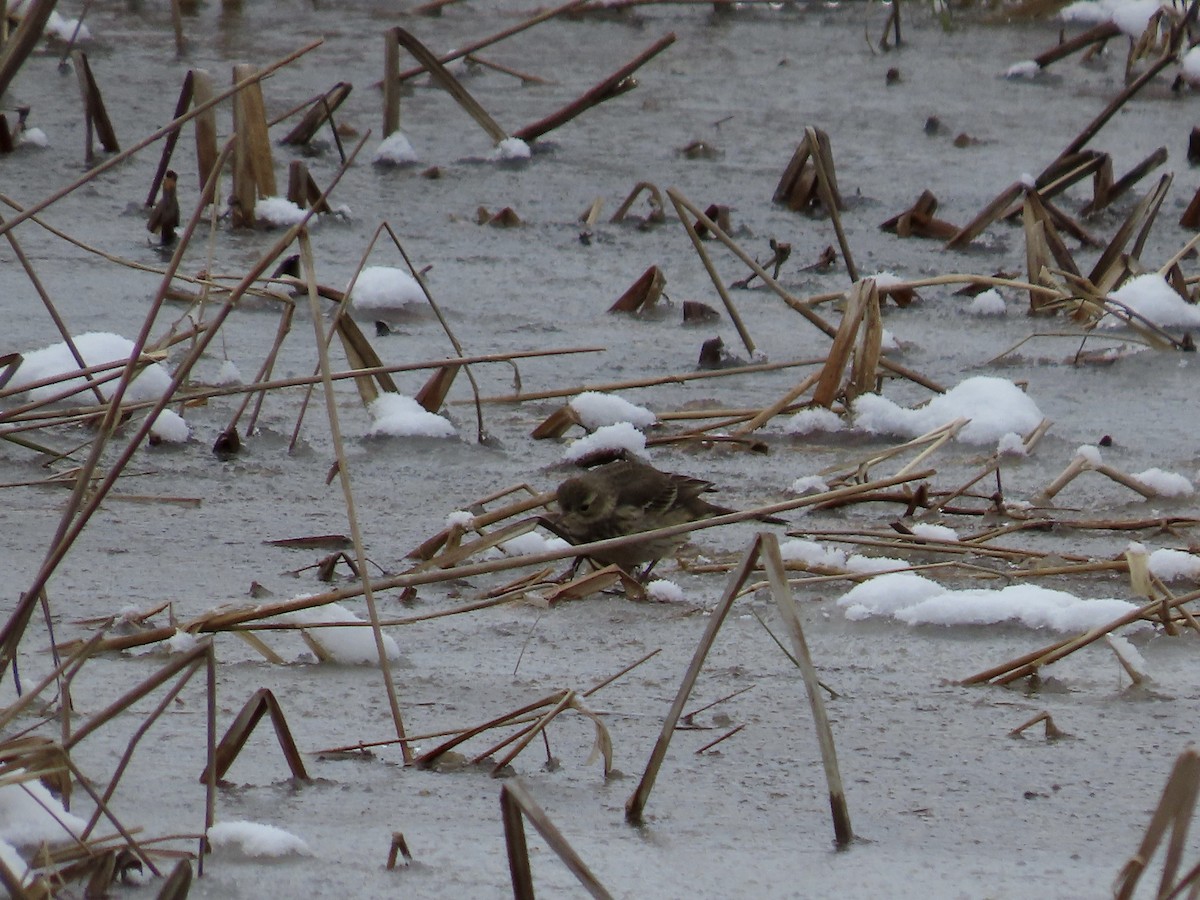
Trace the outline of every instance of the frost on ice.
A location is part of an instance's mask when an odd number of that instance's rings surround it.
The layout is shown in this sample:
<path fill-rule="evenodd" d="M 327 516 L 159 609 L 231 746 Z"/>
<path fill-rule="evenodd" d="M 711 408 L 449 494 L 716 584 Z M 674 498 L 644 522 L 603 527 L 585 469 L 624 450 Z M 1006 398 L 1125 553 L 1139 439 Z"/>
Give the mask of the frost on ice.
<path fill-rule="evenodd" d="M 990 288 L 975 296 L 967 307 L 967 312 L 972 315 L 982 317 L 1003 317 L 1008 313 L 1005 301 L 999 291 L 994 288 Z"/>
<path fill-rule="evenodd" d="M 783 426 L 785 433 L 799 435 L 841 431 L 845 426 L 844 420 L 831 410 L 824 407 L 813 407 L 798 411 Z"/>
<path fill-rule="evenodd" d="M 1149 556 L 1149 568 L 1151 573 L 1164 581 L 1175 581 L 1183 579 L 1200 580 L 1200 557 L 1186 551 L 1167 548 L 1152 551 Z"/>
<path fill-rule="evenodd" d="M 837 601 L 848 619 L 855 621 L 877 616 L 889 617 L 909 625 L 983 625 L 1013 622 L 1032 628 L 1046 628 L 1061 632 L 1082 632 L 1109 622 L 1136 609 L 1134 604 L 1116 598 L 1084 599 L 1067 592 L 1034 585 L 1012 585 L 998 590 L 982 589 L 949 590 L 925 577 L 908 572 L 881 575 L 853 587 Z M 1146 623 L 1136 623 L 1126 628 L 1151 627 Z"/>
<path fill-rule="evenodd" d="M 564 549 L 570 546 L 565 540 L 556 537 L 548 538 L 534 532 L 529 532 L 502 543 L 498 545 L 500 550 L 508 556 L 525 556 Z"/>
<path fill-rule="evenodd" d="M 0 841 L 17 848 L 33 848 L 44 842 L 54 844 L 70 841 L 87 826 L 84 820 L 66 811 L 60 803 L 38 779 L 32 778 L 24 782 L 13 781 L 0 786 Z M 7 774 L 9 778 L 20 778 L 24 772 L 18 769 Z"/>
<path fill-rule="evenodd" d="M 354 307 L 361 311 L 377 311 L 398 310 L 413 304 L 424 304 L 425 295 L 416 279 L 408 272 L 397 267 L 371 266 L 363 269 L 354 283 L 351 293 L 351 301 Z"/>
<path fill-rule="evenodd" d="M 1200 308 L 1186 302 L 1170 285 L 1163 276 L 1154 271 L 1130 279 L 1109 295 L 1112 300 L 1117 301 L 1134 312 L 1160 327 L 1200 327 Z M 1108 328 L 1122 327 L 1124 322 L 1114 316 L 1107 316 L 1100 321 L 1102 326 Z"/>
<path fill-rule="evenodd" d="M 569 401 L 569 405 L 577 415 L 583 427 L 592 432 L 603 426 L 627 422 L 640 430 L 654 425 L 657 421 L 656 415 L 648 409 L 634 404 L 617 395 L 593 391 L 588 391 L 577 395 Z"/>
<path fill-rule="evenodd" d="M 509 137 L 500 141 L 493 149 L 488 157 L 490 161 L 508 161 L 527 160 L 531 158 L 531 149 L 525 141 L 519 138 Z"/>
<path fill-rule="evenodd" d="M 313 856 L 312 851 L 304 840 L 276 826 L 241 820 L 233 820 L 214 824 L 208 829 L 207 838 L 215 849 L 236 851 L 247 857 Z"/>
<path fill-rule="evenodd" d="M 375 152 L 372 161 L 375 165 L 388 166 L 408 165 L 417 163 L 419 158 L 406 135 L 400 131 L 396 131 L 383 140 Z"/>
<path fill-rule="evenodd" d="M 913 437 L 921 435 L 959 418 L 971 420 L 957 433 L 957 440 L 972 444 L 989 444 L 997 441 L 1008 432 L 1028 433 L 1041 423 L 1043 415 L 1033 400 L 1009 380 L 990 376 L 975 376 L 961 382 L 945 394 L 938 395 L 921 408 L 907 409 L 877 394 L 863 394 L 853 404 L 854 421 L 856 426 L 872 433 Z"/>
<path fill-rule="evenodd" d="M 418 436 L 440 438 L 457 436 L 455 428 L 446 418 L 426 410 L 413 398 L 396 393 L 388 392 L 382 394 L 367 407 L 373 423 L 368 432 L 369 436 L 392 436 L 407 437 Z"/>
<path fill-rule="evenodd" d="M 672 581 L 663 579 L 658 579 L 646 585 L 646 593 L 653 601 L 668 603 L 679 603 L 684 601 L 684 594 L 679 585 Z"/>
<path fill-rule="evenodd" d="M 315 628 L 306 632 L 309 638 L 317 642 L 333 662 L 350 665 L 375 665 L 379 659 L 372 628 L 361 625 L 365 621 L 338 603 L 292 611 L 280 617 L 286 621 L 298 624 L 347 623 L 361 623 L 344 627 L 331 627 Z M 383 638 L 384 649 L 389 660 L 399 659 L 400 653 L 396 640 L 384 633 Z"/>
<path fill-rule="evenodd" d="M 1183 496 L 1189 496 L 1193 494 L 1195 489 L 1189 479 L 1177 473 L 1166 471 L 1155 467 L 1139 473 L 1134 473 L 1133 477 L 1162 497 Z"/>
<path fill-rule="evenodd" d="M 22 387 L 77 371 L 80 367 L 65 341 L 27 353 L 9 384 L 10 389 L 20 391 Z M 87 332 L 72 339 L 87 368 L 128 360 L 134 348 L 133 342 L 117 334 L 102 332 Z M 143 368 L 130 383 L 124 395 L 125 402 L 133 403 L 157 400 L 170 388 L 171 377 L 162 365 L 155 363 Z M 27 394 L 30 400 L 45 402 L 67 391 L 79 391 L 69 398 L 72 402 L 90 402 L 95 399 L 84 378 L 80 377 L 30 389 Z M 151 430 L 152 436 L 168 442 L 182 442 L 187 440 L 189 428 L 179 414 L 163 409 Z M 112 378 L 97 387 L 106 400 L 111 398 L 119 378 Z M 98 378 L 110 373 L 96 373 Z"/>
<path fill-rule="evenodd" d="M 623 451 L 636 456 L 645 456 L 646 442 L 645 435 L 628 422 L 620 422 L 615 424 L 603 426 L 592 433 L 571 443 L 564 452 L 564 458 L 569 461 L 576 462 L 586 458 L 595 453 L 605 451 Z"/>
<path fill-rule="evenodd" d="M 282 197 L 268 197 L 257 200 L 255 204 L 255 216 L 258 221 L 274 226 L 289 227 L 300 222 L 306 214 L 305 210 L 286 198 Z M 309 224 L 314 224 L 317 220 L 315 216 L 310 219 Z"/>

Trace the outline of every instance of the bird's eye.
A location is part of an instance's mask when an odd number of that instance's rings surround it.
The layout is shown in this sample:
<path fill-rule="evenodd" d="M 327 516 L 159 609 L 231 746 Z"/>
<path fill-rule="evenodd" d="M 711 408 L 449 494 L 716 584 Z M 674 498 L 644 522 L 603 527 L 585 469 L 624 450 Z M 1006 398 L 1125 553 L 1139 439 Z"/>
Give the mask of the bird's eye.
<path fill-rule="evenodd" d="M 587 512 L 589 509 L 591 504 L 591 500 L 585 500 L 580 503 L 579 508 L 581 512 Z"/>

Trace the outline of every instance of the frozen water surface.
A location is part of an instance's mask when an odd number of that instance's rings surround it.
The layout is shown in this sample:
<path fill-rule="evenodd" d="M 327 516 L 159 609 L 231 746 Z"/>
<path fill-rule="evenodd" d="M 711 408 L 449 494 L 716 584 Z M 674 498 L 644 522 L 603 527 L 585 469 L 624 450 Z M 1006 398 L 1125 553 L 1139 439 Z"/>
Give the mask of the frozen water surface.
<path fill-rule="evenodd" d="M 678 41 L 637 73 L 638 87 L 533 143 L 531 158 L 489 162 L 493 143 L 444 92 L 418 77 L 401 101 L 403 129 L 421 163 L 378 168 L 384 28 L 401 24 L 439 52 L 511 26 L 533 12 L 524 2 L 465 2 L 428 18 L 355 2 L 204 4 L 184 19 L 188 50 L 176 58 L 167 4 L 93 6 L 87 52 L 120 139 L 128 146 L 169 120 L 186 70 L 205 67 L 224 85 L 235 62 L 267 63 L 320 36 L 326 43 L 264 82 L 272 117 L 345 80 L 355 87 L 336 119 L 367 142 L 331 199 L 349 210 L 311 230 L 318 282 L 344 287 L 381 221 L 390 222 L 468 354 L 585 346 L 602 352 L 520 361 L 524 390 L 576 389 L 693 370 L 702 341 L 721 335 L 728 351 L 750 359 L 730 321 L 683 328 L 681 302 L 721 303 L 675 217 L 648 231 L 606 220 L 639 181 L 678 189 L 698 205 L 725 204 L 741 245 L 766 260 L 770 237 L 793 245 L 780 280 L 798 297 L 846 288 L 845 269 L 806 270 L 835 239 L 829 223 L 771 205 L 771 193 L 807 125 L 831 135 L 849 242 L 860 270 L 910 279 L 957 272 L 1025 271 L 1020 225 L 998 224 L 961 252 L 879 231 L 928 187 L 940 199 L 937 216 L 963 225 L 1006 186 L 1046 166 L 1123 86 L 1125 38 L 1087 66 L 1073 56 L 1032 77 L 1010 81 L 1003 73 L 1057 41 L 1059 23 L 987 24 L 956 11 L 946 28 L 925 9 L 906 5 L 902 48 L 872 53 L 889 8 L 880 5 L 791 3 L 714 15 L 708 5 L 641 7 L 634 16 L 555 20 L 480 52 L 486 58 L 548 80 L 529 84 L 484 67 L 465 67 L 465 85 L 510 133 L 565 104 L 669 31 Z M 661 565 L 658 575 L 678 586 L 659 604 L 602 595 L 548 609 L 521 602 L 389 630 L 402 654 L 393 671 L 409 734 L 430 735 L 479 723 L 564 687 L 582 691 L 654 649 L 662 653 L 586 701 L 609 726 L 618 774 L 604 781 L 589 720 L 569 713 L 550 729 L 551 768 L 539 743 L 517 758 L 514 769 L 606 887 L 622 897 L 1099 897 L 1136 846 L 1174 758 L 1193 742 L 1200 705 L 1193 636 L 1142 630 L 1129 637 L 1154 683 L 1135 691 L 1102 641 L 1046 670 L 1042 691 L 958 687 L 956 681 L 1058 638 L 1020 624 L 911 626 L 885 618 L 850 621 L 836 602 L 851 584 L 826 580 L 796 589 L 814 661 L 839 696 L 828 704 L 858 844 L 835 853 L 820 759 L 799 676 L 749 611 L 784 633 L 765 594 L 740 599 L 717 641 L 689 709 L 752 686 L 676 733 L 640 829 L 626 826 L 622 812 L 725 578 Z M 326 551 L 267 545 L 266 540 L 349 531 L 321 403 L 309 405 L 296 453 L 287 452 L 304 394 L 300 388 L 271 392 L 239 456 L 220 460 L 209 451 L 239 405 L 234 396 L 179 410 L 192 430 L 188 443 L 142 449 L 48 583 L 57 639 L 89 635 L 81 620 L 170 601 L 180 623 L 220 604 L 249 604 L 254 581 L 279 599 L 323 590 L 313 566 Z M 484 769 L 437 773 L 404 767 L 394 746 L 361 761 L 308 758 L 313 784 L 294 786 L 264 721 L 230 771 L 218 799 L 218 821 L 270 824 L 301 840 L 312 856 L 212 856 L 192 896 L 502 896 L 511 890 L 497 800 L 500 786 Z M 979 374 L 1022 382 L 1053 427 L 1030 455 L 1003 457 L 1004 496 L 1026 501 L 1069 463 L 1077 447 L 1111 437 L 1103 461 L 1125 471 L 1196 475 L 1194 357 L 1164 350 L 1119 355 L 1109 366 L 1071 366 L 1079 338 L 1035 337 L 1001 360 L 993 358 L 1033 334 L 1067 329 L 1063 320 L 1024 317 L 1027 297 L 1001 289 L 1008 316 L 981 316 L 949 287 L 930 287 L 910 307 L 884 306 L 885 325 L 903 348 L 894 358 L 948 388 Z M 336 387 L 362 533 L 372 562 L 390 573 L 454 511 L 513 483 L 550 491 L 568 472 L 561 443 L 530 439 L 531 429 L 570 398 L 483 408 L 490 445 L 479 446 L 466 378 L 457 378 L 447 409 L 460 438 L 378 437 L 351 381 Z M 220 729 L 259 686 L 276 693 L 303 752 L 394 735 L 378 669 L 317 663 L 294 633 L 264 636 L 289 665 L 271 665 L 230 634 L 216 638 Z M 855 429 L 789 435 L 784 415 L 762 433 L 770 452 L 653 446 L 654 464 L 718 483 L 718 502 L 745 507 L 787 499 L 793 482 L 891 445 Z M 141 743 L 112 809 L 142 836 L 199 832 L 203 824 L 204 702 L 199 685 L 187 688 Z M 26 222 L 13 232 L 71 331 L 136 336 L 159 282 L 155 274 L 109 263 Z M 1177 223 L 1197 184 L 1184 155 L 1199 100 L 1188 88 L 1172 94 L 1168 72 L 1119 112 L 1094 140 L 1120 174 L 1164 144 L 1176 179 L 1141 257 L 1155 269 L 1191 237 Z M 52 49 L 27 61 L 4 106 L 27 104 L 48 141 L 0 159 L 6 196 L 33 204 L 83 174 L 79 89 Z M 156 144 L 45 210 L 41 219 L 87 244 L 154 269 L 164 266 L 138 215 L 159 160 Z M 9 442 L 0 443 L 6 605 L 32 581 L 56 530 L 67 492 L 37 482 L 66 467 Z M 788 391 L 809 368 L 621 390 L 622 397 L 659 415 L 688 406 L 759 407 Z M 278 305 L 249 298 L 210 346 L 195 375 L 200 381 L 251 380 L 277 333 Z M 765 289 L 733 292 L 757 351 L 774 361 L 824 356 L 829 341 Z M 0 247 L 1 352 L 34 350 L 62 340 L 8 243 Z M 1194 495 L 1150 500 L 1087 472 L 1055 498 L 1081 519 L 1195 514 Z M 164 663 L 161 649 L 92 660 L 72 686 L 76 717 L 90 716 Z M 377 338 L 369 315 L 360 324 L 385 363 L 438 359 L 454 353 L 433 314 L 409 304 Z M 239 278 L 279 234 L 200 229 L 180 270 Z M 1010 534 L 1004 544 L 1114 559 L 1126 551 L 1128 532 Z M 407 607 L 393 591 L 377 597 L 386 618 L 447 609 L 501 583 L 502 575 L 423 588 Z M 106 782 L 139 719 L 129 714 L 85 739 L 73 753 L 84 773 Z M 790 517 L 797 530 L 886 529 L 904 508 L 879 504 Z M 667 275 L 665 312 L 636 320 L 604 312 L 652 264 Z M 316 361 L 308 306 L 302 302 L 275 371 L 280 378 L 311 374 Z M 960 485 L 996 447 L 951 442 L 931 459 L 941 487 Z M 531 829 L 534 882 L 547 897 L 584 893 Z M 1040 581 L 1079 598 L 1132 598 L 1125 576 L 1104 573 Z M 327 128 L 312 155 L 275 147 L 281 190 L 289 158 L 304 158 L 318 185 L 328 185 L 340 160 Z M 40 612 L 20 647 L 23 684 L 34 684 L 51 666 Z M 710 560 L 738 553 L 755 529 L 739 525 L 701 532 L 695 542 Z M 198 194 L 190 129 L 173 159 L 185 220 Z M 1087 225 L 1106 240 L 1157 173 Z M 1054 742 L 1007 733 L 1042 710 L 1070 737 Z M 473 369 L 484 395 L 511 393 L 513 368 L 491 363 Z M 402 831 L 417 860 L 407 871 L 384 870 L 392 832 Z M 1186 531 L 1137 534 L 1149 551 L 1189 549 Z M 930 398 L 928 390 L 892 379 L 883 393 L 906 408 Z M 477 209 L 513 208 L 524 224 L 507 229 L 476 224 Z M 405 266 L 384 234 L 367 265 Z M 746 267 L 710 243 L 725 281 L 744 277 Z M 956 591 L 973 580 L 937 568 L 922 573 Z M 599 196 L 604 210 L 585 241 L 580 217 Z M 83 430 L 42 437 L 63 450 L 89 438 Z M 414 396 L 427 375 L 397 373 L 397 390 Z M 747 727 L 708 753 L 693 752 L 738 723 Z M 186 307 L 170 303 L 153 331 L 159 336 Z M 1083 184 L 1061 202 L 1073 211 L 1089 198 Z M 694 158 L 679 151 L 697 140 L 717 151 Z M 1099 251 L 1073 246 L 1086 272 Z M 967 536 L 979 521 L 942 523 Z M 1120 330 L 1088 345 L 1119 347 Z M 201 502 L 133 502 L 148 495 Z"/>

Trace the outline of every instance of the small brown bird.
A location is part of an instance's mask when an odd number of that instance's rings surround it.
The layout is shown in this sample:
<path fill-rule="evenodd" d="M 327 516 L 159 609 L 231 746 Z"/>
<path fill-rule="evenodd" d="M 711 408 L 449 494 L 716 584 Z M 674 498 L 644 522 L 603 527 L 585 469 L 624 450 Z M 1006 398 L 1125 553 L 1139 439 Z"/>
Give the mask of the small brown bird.
<path fill-rule="evenodd" d="M 176 194 L 177 174 L 169 169 L 165 174 L 162 184 L 162 195 L 153 209 L 147 222 L 147 230 L 152 233 L 160 233 L 161 245 L 166 246 L 173 244 L 176 238 L 175 231 L 180 221 L 180 212 Z"/>
<path fill-rule="evenodd" d="M 634 460 L 620 460 L 599 466 L 581 475 L 567 479 L 557 488 L 556 499 L 561 512 L 550 520 L 552 526 L 565 539 L 577 544 L 619 537 L 730 513 L 734 510 L 710 503 L 700 495 L 715 490 L 711 482 L 684 475 L 664 472 Z M 629 571 L 644 561 L 652 564 L 640 575 L 644 580 L 658 559 L 675 551 L 686 541 L 686 534 L 636 542 L 594 555 L 602 563 L 614 563 Z M 764 521 L 779 523 L 784 521 L 773 517 L 762 517 Z"/>

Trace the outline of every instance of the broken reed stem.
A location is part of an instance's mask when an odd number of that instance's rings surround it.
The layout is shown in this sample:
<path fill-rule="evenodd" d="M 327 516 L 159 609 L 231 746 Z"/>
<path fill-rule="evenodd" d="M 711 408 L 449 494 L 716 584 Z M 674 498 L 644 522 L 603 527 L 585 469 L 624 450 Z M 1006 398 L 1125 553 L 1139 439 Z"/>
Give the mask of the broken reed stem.
<path fill-rule="evenodd" d="M 246 393 L 256 393 L 281 388 L 307 386 L 321 383 L 321 375 L 305 376 L 192 390 L 178 395 L 177 399 L 185 402 Z M 102 408 L 84 407 L 26 415 L 26 413 L 56 401 L 52 399 L 0 411 L 0 423 L 7 420 L 20 421 L 54 420 L 51 424 L 80 417 L 91 418 L 102 414 Z M 446 365 L 445 359 L 422 362 L 376 366 L 331 373 L 331 380 L 338 381 L 372 375 L 440 368 Z M 606 348 L 596 347 L 585 347 L 474 356 L 464 358 L 464 362 L 505 362 L 515 359 L 581 353 L 601 352 Z M 122 410 L 126 412 L 136 411 L 152 407 L 156 401 L 141 401 L 122 405 Z M 126 364 L 125 359 L 90 368 L 96 371 L 118 368 Z M 79 373 L 71 372 L 43 380 L 49 383 L 71 379 Z M 139 368 L 161 360 L 143 353 L 138 363 Z M 87 388 L 82 387 L 55 396 L 61 400 Z M 16 428 L 0 432 L 0 436 L 41 426 L 33 425 L 28 428 Z M 119 377 L 119 372 L 96 380 L 102 383 Z"/>
<path fill-rule="evenodd" d="M 417 283 L 451 343 L 460 361 L 465 358 L 463 347 L 446 320 L 439 306 L 433 298 L 426 281 L 422 274 L 413 263 L 399 238 L 389 224 L 385 222 L 384 226 Z M 483 444 L 486 438 L 479 387 L 469 364 L 460 363 L 471 387 L 477 419 L 477 442 Z"/>
<path fill-rule="evenodd" d="M 738 733 L 746 727 L 745 722 L 736 726 L 719 737 L 695 750 L 694 753 L 698 755 L 707 751 L 713 747 Z"/>
<path fill-rule="evenodd" d="M 831 728 L 820 691 L 820 682 L 810 655 L 795 602 L 786 576 L 777 538 L 772 532 L 761 532 L 755 540 L 770 582 L 772 595 L 789 631 L 795 658 L 805 683 L 829 790 L 829 800 L 834 824 L 835 840 L 839 848 L 845 848 L 853 838 L 853 834 Z"/>
<path fill-rule="evenodd" d="M 684 534 L 708 528 L 741 522 L 833 499 L 838 499 L 873 489 L 926 478 L 933 474 L 932 469 L 903 477 L 884 479 L 864 485 L 856 485 L 823 493 L 650 531 L 506 559 L 488 561 L 441 570 L 421 570 L 378 579 L 373 586 L 378 591 L 437 583 L 543 564 L 547 562 L 608 551 L 631 543 Z M 252 621 L 362 596 L 358 586 L 349 586 L 324 593 L 273 604 L 268 608 L 258 606 L 210 614 L 188 623 L 188 628 L 199 633 L 211 633 L 229 630 Z M 100 649 L 119 647 L 125 649 L 159 641 L 171 636 L 175 629 L 166 627 L 106 641 L 100 645 Z M 979 548 L 959 548 L 959 552 L 979 552 Z M 952 552 L 953 545 L 946 544 L 946 552 Z M 881 542 L 880 546 L 897 546 Z"/>
<path fill-rule="evenodd" d="M 1151 601 L 1105 624 L 1094 628 L 1073 638 L 1067 638 L 1003 664 L 968 677 L 959 682 L 965 686 L 986 682 L 1003 685 L 1036 672 L 1042 665 L 1048 665 L 1101 638 L 1117 628 L 1142 618 L 1153 619 L 1162 611 L 1174 609 L 1200 597 L 1200 589 L 1177 597 L 1167 602 Z"/>
<path fill-rule="evenodd" d="M 348 462 L 340 427 L 340 421 L 330 373 L 331 367 L 317 293 L 314 262 L 307 230 L 302 229 L 298 234 L 303 270 L 307 286 L 315 339 L 318 352 L 328 420 L 337 463 L 337 468 L 358 567 L 358 574 L 372 627 L 381 671 L 383 675 L 390 709 L 405 764 L 412 761 L 411 749 L 407 741 L 395 686 L 381 628 L 357 514 Z"/>
<path fill-rule="evenodd" d="M 612 896 L 597 879 L 543 810 L 533 799 L 519 777 L 508 781 L 501 791 L 500 801 L 506 836 L 515 897 L 519 900 L 533 900 L 532 878 L 522 823 L 522 813 L 534 827 L 591 896 L 600 900 L 612 900 Z"/>
<path fill-rule="evenodd" d="M 213 339 L 244 293 L 292 241 L 315 213 L 315 209 L 308 209 L 300 220 L 283 234 L 234 289 L 197 343 L 177 368 L 168 386 L 149 414 L 141 423 L 98 487 L 93 491 L 81 509 L 68 508 L 64 514 L 60 531 L 34 579 L 33 584 L 21 598 L 16 609 L 0 631 L 0 678 L 16 657 L 16 652 L 34 603 L 55 570 L 149 433 L 154 421 L 173 399 L 175 392 Z M 131 360 L 136 359 L 165 296 L 170 279 L 165 278 L 151 305 L 142 333 L 131 354 Z M 201 198 L 184 233 L 185 238 L 194 231 L 207 200 L 213 198 L 221 164 L 213 168 Z M 369 131 L 354 149 L 346 163 L 337 169 L 321 199 L 327 199 L 369 137 Z M 178 268 L 187 241 L 182 237 L 172 259 L 171 272 Z M 233 149 L 231 140 L 221 153 L 223 161 Z M 119 400 L 115 394 L 109 408 L 114 411 Z M 99 452 L 96 448 L 92 457 L 98 460 Z M 77 484 L 87 483 L 81 478 Z"/>
<path fill-rule="evenodd" d="M 838 330 L 810 308 L 810 304 L 794 297 L 749 254 L 697 207 L 675 188 L 669 188 L 666 193 L 686 209 L 735 255 L 740 259 L 778 296 L 791 308 L 832 339 L 836 336 Z M 879 364 L 893 373 L 940 393 L 945 389 L 907 368 L 882 357 Z M 844 296 L 842 292 L 835 296 Z M 723 370 L 730 373 L 734 370 Z"/>
<path fill-rule="evenodd" d="M 626 821 L 631 824 L 641 824 L 643 812 L 681 715 L 716 635 L 731 609 L 742 584 L 748 577 L 759 557 L 760 545 L 757 538 L 746 551 L 740 563 L 730 576 L 723 595 L 710 615 L 707 624 L 665 719 L 638 786 L 625 804 Z"/>
<path fill-rule="evenodd" d="M 69 330 L 60 315 L 53 301 L 44 287 L 12 231 L 5 234 L 13 251 L 60 334 L 73 358 L 81 370 L 88 367 L 79 351 Z M 87 380 L 99 404 L 103 403 L 104 399 L 99 387 Z M 3 216 L 0 216 L 0 226 L 4 221 Z"/>
<path fill-rule="evenodd" d="M 719 295 L 748 353 L 753 357 L 756 352 L 756 348 L 736 307 L 706 248 L 698 235 L 677 194 L 668 190 L 668 195 L 672 201 L 678 217 L 692 243 L 694 248 Z"/>
<path fill-rule="evenodd" d="M 260 82 L 273 73 L 323 44 L 323 39 L 317 39 L 259 70 L 206 102 L 196 105 L 186 114 L 177 118 L 127 149 L 107 158 L 74 182 L 20 212 L 16 217 L 0 224 L 0 236 L 34 215 L 163 137 L 237 93 L 248 86 Z"/>
<path fill-rule="evenodd" d="M 582 693 L 581 696 L 588 697 L 604 688 L 661 652 L 660 647 L 597 683 Z M 497 723 L 489 727 L 499 727 L 506 724 L 512 725 L 521 724 L 538 718 L 527 711 L 538 709 L 547 704 L 544 700 L 493 721 Z M 378 746 L 386 746 L 396 743 L 397 739 L 385 739 L 368 742 L 359 742 L 352 745 L 313 751 L 317 754 L 333 754 L 359 751 Z M 471 729 L 472 736 L 487 729 L 476 729 L 455 728 L 416 735 L 409 738 L 409 743 L 415 743 L 436 738 L 460 734 Z M 555 694 L 550 696 L 550 702 L 559 695 Z"/>
<path fill-rule="evenodd" d="M 590 0 L 570 0 L 561 5 L 539 13 L 509 28 L 490 36 L 468 44 L 448 53 L 437 57 L 438 61 L 444 64 L 475 52 L 552 18 L 586 4 Z M 425 71 L 425 66 L 418 66 L 398 73 L 398 81 L 405 81 Z"/>
<path fill-rule="evenodd" d="M 571 387 L 480 398 L 482 403 L 510 403 L 559 398 L 589 391 L 606 392 L 668 384 L 681 384 L 692 380 L 725 377 L 824 363 L 824 357 L 783 362 L 754 364 L 717 370 L 693 371 L 672 375 Z M 453 401 L 459 403 L 468 401 Z"/>
<path fill-rule="evenodd" d="M 181 673 L 177 681 L 164 695 L 157 706 L 147 715 L 143 719 L 141 723 L 131 736 L 123 753 L 102 795 L 102 801 L 105 805 L 110 801 L 125 771 L 140 740 L 159 717 L 184 688 L 204 662 L 203 658 L 194 662 Z M 99 821 L 103 808 L 98 806 L 79 835 L 82 840 L 86 840 Z"/>
<path fill-rule="evenodd" d="M 17 647 L 29 620 L 34 602 L 42 593 L 49 578 L 151 428 L 156 417 L 168 404 L 174 391 L 190 369 L 190 364 L 182 365 L 169 386 L 107 474 L 85 505 L 85 496 L 98 465 L 105 445 L 118 420 L 121 401 L 138 368 L 137 363 L 144 349 L 170 283 L 172 273 L 178 269 L 191 236 L 198 224 L 206 199 L 213 198 L 220 169 L 219 165 L 211 172 L 201 197 L 178 241 L 167 271 L 144 319 L 120 378 L 104 410 L 104 417 L 85 463 L 81 468 L 48 550 L 32 586 L 20 599 L 11 617 L 0 631 L 0 681 L 11 661 L 15 665 Z M 222 163 L 233 149 L 233 139 L 227 142 L 221 157 Z"/>

